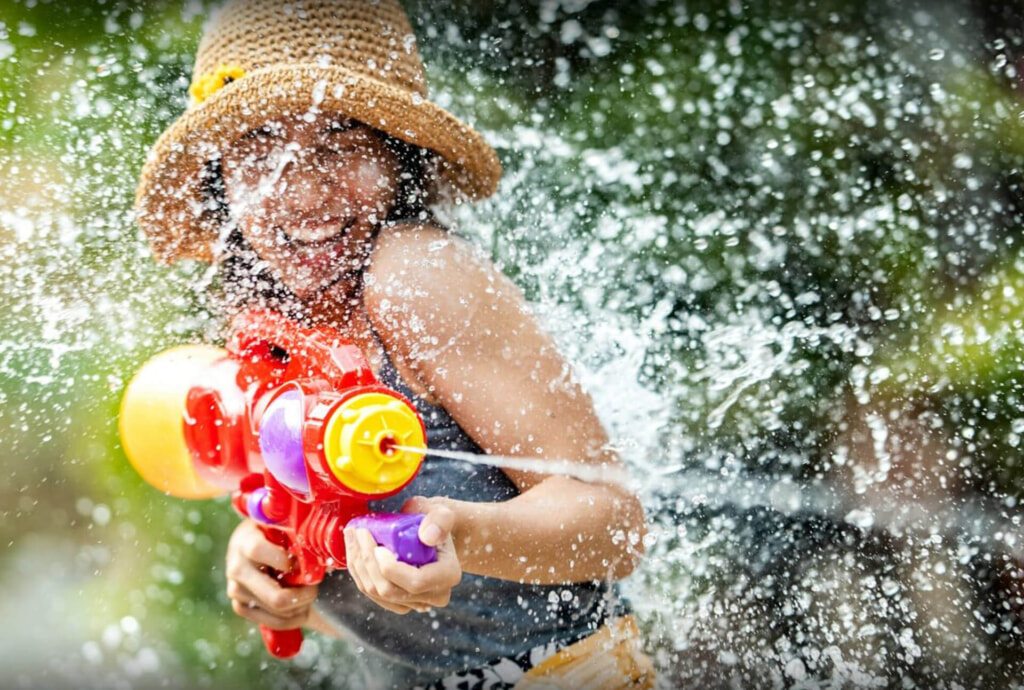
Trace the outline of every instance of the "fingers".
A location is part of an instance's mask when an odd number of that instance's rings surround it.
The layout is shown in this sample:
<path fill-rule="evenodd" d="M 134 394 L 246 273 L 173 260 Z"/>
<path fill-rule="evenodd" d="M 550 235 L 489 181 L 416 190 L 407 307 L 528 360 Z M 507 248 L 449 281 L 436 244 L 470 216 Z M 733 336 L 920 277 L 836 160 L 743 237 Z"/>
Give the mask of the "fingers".
<path fill-rule="evenodd" d="M 280 572 L 287 572 L 291 570 L 293 565 L 291 556 L 286 549 L 269 541 L 260 529 L 250 521 L 245 521 L 246 527 L 235 530 L 238 537 L 238 552 L 249 560 L 268 567 Z M 234 534 L 231 541 L 235 540 Z"/>
<path fill-rule="evenodd" d="M 268 574 L 260 564 L 238 553 L 229 553 L 227 570 L 228 596 L 234 599 L 233 594 L 244 592 L 262 608 L 283 613 L 288 613 L 309 606 L 317 598 L 318 588 L 314 585 L 284 587 L 275 576 Z"/>
<path fill-rule="evenodd" d="M 261 573 L 259 577 L 247 578 L 240 580 L 229 580 L 227 589 L 228 597 L 246 604 L 250 604 L 280 616 L 296 615 L 312 606 L 318 595 L 317 586 L 284 587 Z"/>
<path fill-rule="evenodd" d="M 461 568 L 449 535 L 439 547 L 439 557 L 438 562 L 419 567 L 400 562 L 392 551 L 377 545 L 369 531 L 360 529 L 352 529 L 345 532 L 348 566 L 353 579 L 364 594 L 383 607 L 398 613 L 404 613 L 411 609 L 423 612 L 432 607 L 446 606 L 450 600 L 451 590 L 461 579 Z"/>
<path fill-rule="evenodd" d="M 374 553 L 379 548 L 371 533 L 364 529 L 356 529 L 355 536 L 361 553 L 364 557 L 361 560 L 362 571 L 365 581 L 373 595 L 387 600 L 398 601 L 405 598 L 405 593 L 386 579 L 380 571 Z"/>
<path fill-rule="evenodd" d="M 438 552 L 438 561 L 421 567 L 415 567 L 399 561 L 393 553 L 382 547 L 378 547 L 374 553 L 376 564 L 383 578 L 398 590 L 405 593 L 409 600 L 421 602 L 431 606 L 446 606 L 450 598 L 450 590 L 461 581 L 462 571 L 453 549 L 445 549 L 443 543 Z"/>
<path fill-rule="evenodd" d="M 318 594 L 318 586 L 312 585 L 291 587 L 282 585 L 275 576 L 267 572 L 268 568 L 284 572 L 291 569 L 291 558 L 286 550 L 270 542 L 259 528 L 250 521 L 244 521 L 234 532 L 229 543 L 226 561 L 227 593 L 232 602 L 232 608 L 238 615 L 251 621 L 275 629 L 290 629 L 303 626 L 308 621 L 313 604 Z"/>
<path fill-rule="evenodd" d="M 429 546 L 438 546 L 453 532 L 455 525 L 455 513 L 445 503 L 445 499 L 437 497 L 430 498 L 415 496 L 406 501 L 402 508 L 402 513 L 421 513 L 425 516 L 420 526 L 418 534 L 420 541 Z"/>
<path fill-rule="evenodd" d="M 412 610 L 410 606 L 381 597 L 376 587 L 377 577 L 368 571 L 368 559 L 361 545 L 361 541 L 357 534 L 360 530 L 347 527 L 344 532 L 347 565 L 349 572 L 360 591 L 376 603 L 386 609 L 402 616 Z M 371 535 L 369 540 L 373 541 Z"/>
<path fill-rule="evenodd" d="M 455 513 L 439 498 L 412 497 L 402 508 L 403 513 L 421 513 L 425 515 L 417 534 L 423 543 L 438 548 L 437 562 L 418 567 L 400 562 L 392 552 L 377 545 L 369 531 L 361 529 L 345 529 L 345 536 L 348 567 L 354 580 L 361 591 L 384 608 L 403 614 L 410 610 L 425 611 L 432 607 L 444 607 L 450 602 L 451 589 L 461 581 L 462 571 L 452 538 L 456 519 Z"/>
<path fill-rule="evenodd" d="M 309 616 L 309 610 L 297 615 L 282 617 L 263 610 L 254 605 L 244 604 L 236 600 L 231 602 L 233 611 L 241 617 L 254 623 L 276 630 L 288 630 L 302 627 L 307 623 Z"/>
<path fill-rule="evenodd" d="M 307 587 L 283 588 L 266 576 L 262 577 L 278 590 L 270 593 L 270 597 L 257 595 L 237 581 L 228 581 L 228 595 L 232 602 L 232 609 L 240 616 L 254 623 L 260 624 L 277 630 L 299 628 L 307 624 L 311 613 L 316 594 L 316 587 Z"/>
<path fill-rule="evenodd" d="M 419 529 L 419 538 L 424 544 L 435 547 L 441 544 L 452 532 L 455 522 L 455 515 L 453 511 L 442 505 L 435 505 L 427 512 Z"/>

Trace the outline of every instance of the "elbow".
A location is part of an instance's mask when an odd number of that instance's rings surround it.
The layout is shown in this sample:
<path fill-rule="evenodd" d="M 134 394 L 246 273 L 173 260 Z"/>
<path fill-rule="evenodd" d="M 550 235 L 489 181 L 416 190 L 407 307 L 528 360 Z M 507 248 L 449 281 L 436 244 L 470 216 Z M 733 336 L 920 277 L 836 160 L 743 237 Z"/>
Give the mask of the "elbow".
<path fill-rule="evenodd" d="M 638 498 L 631 494 L 623 498 L 618 510 L 619 516 L 618 538 L 619 542 L 620 556 L 614 564 L 611 572 L 612 578 L 617 580 L 625 578 L 632 574 L 639 566 L 643 559 L 646 549 L 647 526 L 643 508 Z"/>

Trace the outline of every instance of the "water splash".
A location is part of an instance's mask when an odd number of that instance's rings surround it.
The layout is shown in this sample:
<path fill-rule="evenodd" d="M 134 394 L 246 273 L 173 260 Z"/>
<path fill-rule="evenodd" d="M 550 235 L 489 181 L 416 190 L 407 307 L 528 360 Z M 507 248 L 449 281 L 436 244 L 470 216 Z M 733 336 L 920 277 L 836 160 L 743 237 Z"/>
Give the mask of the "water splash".
<path fill-rule="evenodd" d="M 710 6 L 643 0 L 634 13 L 608 3 L 545 3 L 536 14 L 489 20 L 474 7 L 416 12 L 435 103 L 475 118 L 508 170 L 498 199 L 448 212 L 458 229 L 485 247 L 526 292 L 593 397 L 629 474 L 578 477 L 585 481 L 623 481 L 641 494 L 655 538 L 637 576 L 626 585 L 663 674 L 678 687 L 709 679 L 742 685 L 1017 685 L 1022 674 L 1021 433 L 1022 263 L 1019 236 L 1020 24 L 1011 9 L 946 3 L 911 8 L 899 2 L 761 9 L 728 2 Z M 17 554 L 41 553 L 42 575 L 84 595 L 46 600 L 82 603 L 78 621 L 101 620 L 89 645 L 47 657 L 68 659 L 67 678 L 95 674 L 99 648 L 119 680 L 141 649 L 157 649 L 167 675 L 180 657 L 197 660 L 197 686 L 257 660 L 242 629 L 231 629 L 207 585 L 232 519 L 225 505 L 185 509 L 141 493 L 116 453 L 112 419 L 126 375 L 151 353 L 178 342 L 216 339 L 221 324 L 198 305 L 214 274 L 201 266 L 156 267 L 131 221 L 130 184 L 150 142 L 183 108 L 199 4 L 188 9 L 112 11 L 87 41 L 53 22 L 3 18 L 0 47 L 7 110 L 1 113 L 0 271 L 5 332 L 0 343 L 0 433 L 8 458 L 2 534 Z M 572 474 L 579 465 L 522 458 L 491 458 L 516 469 Z M 111 509 L 107 519 L 69 509 L 87 496 Z M 72 534 L 71 557 L 30 535 Z M 142 628 L 115 644 L 109 625 L 129 618 Z M 297 670 L 322 679 L 330 673 L 308 659 Z M 173 637 L 181 655 L 164 650 L 163 630 Z M 207 636 L 175 627 L 184 616 Z"/>

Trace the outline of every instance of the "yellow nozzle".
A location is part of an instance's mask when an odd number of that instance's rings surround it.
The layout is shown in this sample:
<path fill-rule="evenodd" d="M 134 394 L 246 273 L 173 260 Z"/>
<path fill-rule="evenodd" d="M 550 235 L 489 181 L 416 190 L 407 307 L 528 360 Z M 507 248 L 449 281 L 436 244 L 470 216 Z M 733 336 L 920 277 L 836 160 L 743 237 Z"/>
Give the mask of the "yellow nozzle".
<path fill-rule="evenodd" d="M 384 393 L 375 392 L 355 395 L 337 408 L 325 427 L 324 450 L 329 468 L 344 485 L 363 494 L 375 495 L 391 493 L 409 481 L 419 468 L 426 450 L 426 444 L 421 423 L 416 412 L 401 400 Z M 423 452 L 401 450 L 395 446 L 422 448 Z"/>
<path fill-rule="evenodd" d="M 195 472 L 191 455 L 186 445 L 182 427 L 187 394 L 201 368 L 226 354 L 221 348 L 202 345 L 185 345 L 161 352 L 146 362 L 127 386 L 122 399 L 119 418 L 119 432 L 126 456 L 145 481 L 160 490 L 177 497 L 195 499 L 210 498 L 227 492 L 202 480 Z"/>

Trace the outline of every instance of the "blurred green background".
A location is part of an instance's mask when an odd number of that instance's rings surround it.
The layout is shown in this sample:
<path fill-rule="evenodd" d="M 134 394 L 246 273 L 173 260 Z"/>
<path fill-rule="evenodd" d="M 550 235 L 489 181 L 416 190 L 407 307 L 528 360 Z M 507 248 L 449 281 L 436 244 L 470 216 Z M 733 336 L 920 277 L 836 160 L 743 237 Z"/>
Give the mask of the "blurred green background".
<path fill-rule="evenodd" d="M 666 682 L 681 686 L 712 678 L 786 685 L 814 681 L 1011 686 L 1024 676 L 1024 594 L 1020 523 L 1024 266 L 1020 252 L 1024 158 L 1024 14 L 1012 3 L 679 2 L 673 0 L 508 2 L 408 1 L 436 101 L 477 125 L 498 148 L 507 172 L 498 198 L 451 214 L 527 292 L 569 355 L 589 374 L 597 400 L 639 477 L 656 541 L 628 587 Z M 119 397 L 131 373 L 152 354 L 177 343 L 217 339 L 222 326 L 200 298 L 211 277 L 204 265 L 156 266 L 130 217 L 135 180 L 148 146 L 185 108 L 192 56 L 208 6 L 205 2 L 21 2 L 0 4 L 0 277 L 0 444 L 6 481 L 0 484 L 1 679 L 10 687 L 362 687 L 344 645 L 314 638 L 295 662 L 270 661 L 249 625 L 233 617 L 223 591 L 222 553 L 236 519 L 226 501 L 188 502 L 164 497 L 142 483 L 123 458 L 115 433 Z M 754 501 L 754 486 L 785 487 L 828 498 L 828 508 Z M 741 480 L 732 498 L 713 500 L 714 487 Z"/>

